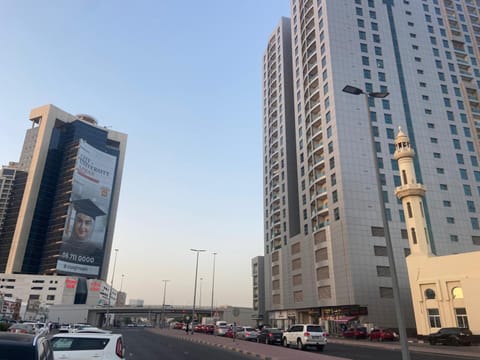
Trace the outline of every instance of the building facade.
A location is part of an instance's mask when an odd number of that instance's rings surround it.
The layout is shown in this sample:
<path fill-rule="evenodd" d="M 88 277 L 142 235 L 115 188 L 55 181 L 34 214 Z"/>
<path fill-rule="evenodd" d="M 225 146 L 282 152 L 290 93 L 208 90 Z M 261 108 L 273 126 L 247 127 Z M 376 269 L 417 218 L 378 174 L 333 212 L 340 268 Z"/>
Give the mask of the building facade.
<path fill-rule="evenodd" d="M 264 262 L 264 256 L 258 256 L 252 259 L 252 273 L 253 295 L 253 309 L 254 313 L 251 318 L 256 321 L 257 325 L 262 325 L 265 321 L 266 317 L 265 312 L 265 293 Z"/>
<path fill-rule="evenodd" d="M 46 320 L 57 321 L 57 317 L 51 317 L 49 313 L 52 308 L 58 305 L 69 306 L 70 310 L 76 307 L 88 310 L 88 308 L 107 306 L 110 298 L 110 305 L 115 305 L 117 298 L 117 292 L 113 287 L 110 293 L 110 286 L 104 281 L 96 279 L 86 279 L 82 277 L 51 275 L 0 274 L 0 293 L 2 298 L 7 301 L 21 304 L 21 308 L 18 313 L 18 319 L 27 320 Z"/>
<path fill-rule="evenodd" d="M 124 161 L 127 135 L 99 126 L 94 118 L 84 115 L 73 116 L 50 104 L 31 111 L 30 118 L 33 126 L 27 132 L 18 168 L 27 174 L 11 187 L 16 192 L 6 207 L 4 224 L 0 230 L 0 271 L 6 273 L 75 275 L 90 278 L 106 279 L 112 243 Z"/>
<path fill-rule="evenodd" d="M 411 253 L 406 257 L 412 299 L 416 324 L 417 334 L 424 336 L 437 331 L 443 327 L 454 327 L 469 328 L 475 334 L 480 334 L 480 313 L 477 305 L 480 300 L 480 290 L 477 286 L 480 282 L 480 274 L 478 270 L 480 259 L 480 251 L 440 256 L 435 256 L 431 250 L 431 242 L 426 229 L 424 206 L 424 196 L 426 191 L 423 185 L 417 182 L 413 161 L 415 153 L 410 144 L 409 138 L 400 130 L 396 138 L 395 158 L 398 162 L 401 175 L 401 185 L 396 188 L 396 195 L 402 202 L 406 218 L 406 223 Z"/>
<path fill-rule="evenodd" d="M 396 326 L 392 286 L 380 206 L 384 202 L 390 231 L 407 326 L 415 327 L 405 258 L 410 252 L 404 209 L 395 197 L 395 189 L 401 182 L 398 164 L 393 157 L 395 149 L 395 128 L 401 126 L 418 152 L 413 164 L 417 177 L 429 190 L 424 201 L 426 228 L 433 254 L 442 255 L 479 250 L 480 241 L 479 217 L 476 210 L 480 203 L 480 170 L 478 162 L 478 132 L 480 121 L 480 78 L 479 55 L 480 35 L 479 6 L 471 0 L 446 1 L 360 0 L 291 0 L 291 22 L 284 18 L 271 35 L 264 55 L 263 78 L 264 187 L 266 308 L 271 323 L 283 326 L 296 322 L 324 320 L 334 331 L 335 323 L 351 320 L 386 326 Z M 379 198 L 368 120 L 372 122 L 383 196 Z M 365 94 L 377 92 L 390 93 L 386 98 L 355 96 L 342 91 L 347 84 L 362 89 Z M 284 90 L 287 83 L 292 83 L 293 95 Z M 289 152 L 288 143 L 296 146 Z"/>

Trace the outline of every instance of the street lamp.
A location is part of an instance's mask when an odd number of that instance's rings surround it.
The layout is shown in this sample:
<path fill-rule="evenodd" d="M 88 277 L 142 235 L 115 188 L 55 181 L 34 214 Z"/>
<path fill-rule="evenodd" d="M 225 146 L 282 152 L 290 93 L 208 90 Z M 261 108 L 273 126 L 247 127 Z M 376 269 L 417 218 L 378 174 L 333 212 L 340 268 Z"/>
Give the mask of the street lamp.
<path fill-rule="evenodd" d="M 366 105 L 368 117 L 368 121 L 375 169 L 378 194 L 380 205 L 381 215 L 384 228 L 384 234 L 386 243 L 387 253 L 390 268 L 396 316 L 399 329 L 399 333 L 402 355 L 402 360 L 410 360 L 410 355 L 408 345 L 403 313 L 400 298 L 400 292 L 392 244 L 388 222 L 386 215 L 386 210 L 383 198 L 383 193 L 378 162 L 378 158 L 375 144 L 373 128 L 371 117 L 371 111 L 369 102 L 369 98 L 384 98 L 388 96 L 389 92 L 365 92 L 361 89 L 347 84 L 342 91 L 353 95 L 364 95 L 366 100 Z"/>
<path fill-rule="evenodd" d="M 201 309 L 202 301 L 202 283 L 203 279 L 204 278 L 200 277 L 199 295 L 199 309 Z"/>
<path fill-rule="evenodd" d="M 207 250 L 197 249 L 190 249 L 191 251 L 196 252 L 196 269 L 195 274 L 194 291 L 194 295 L 192 313 L 192 318 L 191 325 L 192 325 L 191 332 L 193 335 L 194 331 L 193 326 L 193 322 L 195 317 L 195 313 L 196 293 L 197 286 L 198 266 L 199 254 L 200 252 L 204 252 Z"/>
<path fill-rule="evenodd" d="M 162 280 L 164 283 L 163 301 L 162 310 L 162 327 L 165 327 L 165 306 L 166 288 L 167 282 L 171 281 L 169 280 Z"/>
<path fill-rule="evenodd" d="M 109 313 L 110 308 L 111 296 L 114 280 L 116 263 L 117 259 L 118 251 L 120 249 L 116 248 L 115 251 L 114 263 L 112 275 L 111 285 L 109 290 L 108 299 L 107 309 L 106 316 L 106 325 L 108 326 L 110 324 Z"/>
<path fill-rule="evenodd" d="M 215 261 L 217 253 L 215 251 L 213 254 L 213 269 L 212 286 L 211 304 L 211 317 L 213 320 L 214 310 L 214 292 L 215 274 Z"/>
<path fill-rule="evenodd" d="M 119 292 L 122 292 L 123 284 L 124 276 L 126 275 L 122 274 L 121 277 L 121 281 L 120 288 Z"/>

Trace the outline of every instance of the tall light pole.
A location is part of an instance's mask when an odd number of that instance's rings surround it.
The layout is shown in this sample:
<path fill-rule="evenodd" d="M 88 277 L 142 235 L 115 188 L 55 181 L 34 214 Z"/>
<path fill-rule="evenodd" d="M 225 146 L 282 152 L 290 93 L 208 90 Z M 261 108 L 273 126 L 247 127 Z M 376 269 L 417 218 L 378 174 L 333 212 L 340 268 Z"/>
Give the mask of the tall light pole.
<path fill-rule="evenodd" d="M 123 284 L 124 276 L 126 275 L 122 274 L 121 277 L 121 281 L 120 288 L 119 292 L 122 292 Z"/>
<path fill-rule="evenodd" d="M 164 327 L 165 323 L 165 306 L 166 288 L 167 282 L 171 281 L 169 280 L 162 280 L 164 283 L 163 301 L 162 310 L 162 327 Z"/>
<path fill-rule="evenodd" d="M 378 158 L 375 144 L 373 128 L 371 117 L 371 111 L 369 102 L 369 98 L 384 98 L 390 94 L 387 92 L 365 92 L 361 89 L 347 84 L 342 91 L 353 95 L 359 95 L 363 94 L 365 96 L 371 142 L 374 163 L 381 216 L 384 228 L 384 234 L 386 243 L 387 253 L 392 281 L 393 294 L 398 327 L 402 354 L 402 360 L 410 360 L 410 352 L 409 352 L 403 312 L 401 302 L 399 285 L 394 256 L 393 247 L 390 235 L 389 225 L 386 216 L 386 211 L 383 194 L 382 186 L 378 164 Z"/>
<path fill-rule="evenodd" d="M 109 313 L 110 308 L 111 296 L 113 285 L 115 273 L 116 264 L 118 252 L 118 248 L 116 248 L 115 251 L 114 263 L 112 275 L 111 285 L 109 290 L 107 307 L 106 318 L 106 322 L 107 326 L 110 324 Z"/>
<path fill-rule="evenodd" d="M 195 273 L 194 292 L 193 304 L 192 313 L 192 318 L 191 325 L 192 325 L 191 332 L 193 335 L 194 331 L 193 327 L 193 323 L 195 316 L 195 312 L 196 294 L 197 286 L 198 266 L 199 254 L 200 252 L 204 252 L 207 250 L 197 249 L 190 249 L 191 251 L 196 252 L 196 269 Z"/>
<path fill-rule="evenodd" d="M 214 292 L 215 274 L 215 261 L 217 253 L 215 252 L 213 252 L 213 271 L 212 282 L 212 286 L 211 305 L 211 317 L 213 320 L 214 312 Z"/>
<path fill-rule="evenodd" d="M 199 309 L 201 309 L 202 301 L 202 285 L 203 279 L 201 276 L 200 278 L 199 295 Z"/>

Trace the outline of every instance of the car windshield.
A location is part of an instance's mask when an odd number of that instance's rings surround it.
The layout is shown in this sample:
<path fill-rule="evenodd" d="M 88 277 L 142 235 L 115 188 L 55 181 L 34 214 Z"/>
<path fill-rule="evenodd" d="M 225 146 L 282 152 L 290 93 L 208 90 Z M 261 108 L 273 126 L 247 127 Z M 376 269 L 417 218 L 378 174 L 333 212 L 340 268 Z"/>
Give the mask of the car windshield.
<path fill-rule="evenodd" d="M 313 325 L 309 325 L 308 327 L 307 325 L 307 331 L 310 332 L 323 332 L 323 328 L 320 326 Z"/>

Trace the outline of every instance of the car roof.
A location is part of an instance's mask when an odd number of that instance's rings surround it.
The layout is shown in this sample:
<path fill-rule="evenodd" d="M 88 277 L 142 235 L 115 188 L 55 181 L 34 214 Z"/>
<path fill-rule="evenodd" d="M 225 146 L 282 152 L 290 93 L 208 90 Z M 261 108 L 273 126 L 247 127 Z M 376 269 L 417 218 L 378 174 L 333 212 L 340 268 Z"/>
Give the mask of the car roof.
<path fill-rule="evenodd" d="M 112 338 L 119 337 L 123 336 L 121 334 L 103 333 L 58 333 L 60 334 L 56 334 L 53 336 L 54 338 L 58 337 L 79 338 Z"/>
<path fill-rule="evenodd" d="M 34 343 L 34 339 L 37 337 L 33 334 L 23 334 L 7 332 L 0 332 L 0 343 L 7 344 L 18 344 L 20 343 L 26 346 L 30 346 Z"/>

